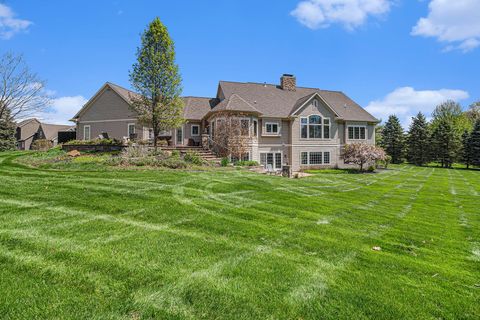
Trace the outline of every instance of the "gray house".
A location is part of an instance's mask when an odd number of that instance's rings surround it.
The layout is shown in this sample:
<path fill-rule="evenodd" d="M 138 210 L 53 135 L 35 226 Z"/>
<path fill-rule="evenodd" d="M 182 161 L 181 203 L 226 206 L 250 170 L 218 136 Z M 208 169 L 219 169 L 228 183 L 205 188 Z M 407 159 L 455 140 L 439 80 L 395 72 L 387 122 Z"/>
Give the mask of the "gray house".
<path fill-rule="evenodd" d="M 75 129 L 73 126 L 42 123 L 36 118 L 31 118 L 17 123 L 16 130 L 17 150 L 30 150 L 33 142 L 42 139 L 49 140 L 53 146 L 56 146 L 58 142 L 58 133 L 61 131 L 67 131 Z"/>
<path fill-rule="evenodd" d="M 294 171 L 311 168 L 342 167 L 346 166 L 341 159 L 341 153 L 345 144 L 357 142 L 375 144 L 375 126 L 379 121 L 342 92 L 323 90 L 312 88 L 297 87 L 295 77 L 291 75 L 282 75 L 279 85 L 269 84 L 220 81 L 215 98 L 192 97 L 184 97 L 185 105 L 184 116 L 187 121 L 182 127 L 165 133 L 175 146 L 197 145 L 202 143 L 202 135 L 215 135 L 215 126 L 225 112 L 241 113 L 241 120 L 248 129 L 251 143 L 248 151 L 242 158 L 256 161 L 280 171 L 282 165 L 289 164 Z M 147 139 L 151 138 L 151 130 L 138 123 L 135 112 L 130 108 L 131 98 L 135 93 L 111 83 L 106 83 L 73 118 L 77 126 L 77 139 L 91 139 L 108 132 L 109 137 L 121 139 L 126 138 Z"/>

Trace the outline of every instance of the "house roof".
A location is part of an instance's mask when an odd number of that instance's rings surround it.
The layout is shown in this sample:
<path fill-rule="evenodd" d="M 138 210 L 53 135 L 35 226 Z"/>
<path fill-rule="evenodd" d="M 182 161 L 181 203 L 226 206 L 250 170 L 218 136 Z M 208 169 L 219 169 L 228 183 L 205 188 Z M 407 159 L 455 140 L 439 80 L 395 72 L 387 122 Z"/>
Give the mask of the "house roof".
<path fill-rule="evenodd" d="M 211 109 L 218 102 L 215 98 L 198 97 L 194 97 L 190 96 L 183 98 L 185 103 L 184 113 L 184 117 L 189 120 L 201 120 Z M 105 87 L 109 87 L 121 97 L 126 102 L 131 105 L 133 102 L 132 98 L 141 96 L 133 91 L 107 81 L 102 87 L 77 113 L 72 119 L 80 118 L 79 117 L 103 90 Z"/>
<path fill-rule="evenodd" d="M 230 99 L 234 94 L 240 97 L 255 108 L 260 113 L 264 116 L 286 118 L 293 115 L 297 109 L 310 99 L 314 94 L 318 94 L 333 111 L 337 114 L 340 119 L 351 121 L 359 121 L 378 122 L 378 120 L 362 108 L 342 92 L 336 91 L 321 90 L 317 88 L 311 88 L 297 87 L 295 91 L 291 91 L 283 90 L 280 86 L 269 84 L 232 82 L 224 81 L 220 81 L 219 85 L 226 99 Z"/>
<path fill-rule="evenodd" d="M 63 125 L 47 124 L 43 123 L 40 125 L 44 133 L 47 140 L 52 140 L 58 137 L 58 132 L 61 131 L 67 131 L 69 130 L 73 127 L 68 125 Z"/>
<path fill-rule="evenodd" d="M 234 93 L 230 97 L 223 100 L 219 103 L 211 110 L 212 112 L 227 111 L 236 111 L 243 112 L 256 113 L 261 114 L 261 112 L 248 102 L 240 96 Z"/>
<path fill-rule="evenodd" d="M 31 119 L 27 119 L 23 120 L 15 125 L 18 127 L 22 127 L 32 122 L 35 122 L 40 123 L 40 121 L 38 119 L 34 118 L 29 118 Z"/>

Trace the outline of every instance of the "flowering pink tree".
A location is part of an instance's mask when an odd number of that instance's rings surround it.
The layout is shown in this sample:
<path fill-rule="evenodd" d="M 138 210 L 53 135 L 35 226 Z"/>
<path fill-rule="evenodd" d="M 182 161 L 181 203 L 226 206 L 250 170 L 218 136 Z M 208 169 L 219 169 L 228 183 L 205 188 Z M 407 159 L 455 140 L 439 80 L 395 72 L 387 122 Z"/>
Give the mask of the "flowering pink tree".
<path fill-rule="evenodd" d="M 364 164 L 373 163 L 377 161 L 386 161 L 386 155 L 385 151 L 381 148 L 373 145 L 369 145 L 362 143 L 353 143 L 345 146 L 344 154 L 343 155 L 343 159 L 346 164 L 355 164 L 360 166 L 360 170 L 363 171 Z"/>

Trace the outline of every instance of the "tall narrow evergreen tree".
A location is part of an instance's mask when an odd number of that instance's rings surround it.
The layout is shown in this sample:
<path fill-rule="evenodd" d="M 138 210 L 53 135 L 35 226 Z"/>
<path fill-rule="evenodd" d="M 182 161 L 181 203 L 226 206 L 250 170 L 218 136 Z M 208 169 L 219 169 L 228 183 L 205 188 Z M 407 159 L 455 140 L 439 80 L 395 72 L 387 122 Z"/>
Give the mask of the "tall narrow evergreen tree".
<path fill-rule="evenodd" d="M 6 110 L 2 118 L 0 118 L 0 151 L 6 151 L 15 149 L 15 145 L 16 141 L 15 136 L 15 125 L 10 116 L 8 110 Z"/>
<path fill-rule="evenodd" d="M 407 138 L 407 159 L 409 162 L 420 166 L 426 164 L 429 160 L 429 139 L 428 124 L 424 115 L 420 111 L 417 116 L 412 118 L 413 120 L 410 126 Z"/>
<path fill-rule="evenodd" d="M 404 134 L 403 129 L 397 116 L 391 115 L 385 125 L 382 132 L 382 146 L 388 155 L 390 155 L 392 159 L 392 163 L 402 163 L 403 159 L 405 144 Z"/>
<path fill-rule="evenodd" d="M 472 161 L 472 157 L 471 138 L 471 134 L 467 131 L 466 130 L 462 136 L 462 161 L 466 166 L 468 170 L 470 166 Z"/>
<path fill-rule="evenodd" d="M 474 128 L 471 134 L 470 135 L 470 144 L 471 160 L 471 164 L 475 166 L 480 166 L 480 119 L 478 119 L 475 124 Z"/>
<path fill-rule="evenodd" d="M 159 18 L 155 18 L 149 25 L 143 34 L 141 40 L 141 45 L 137 51 L 137 62 L 133 65 L 133 69 L 130 73 L 130 82 L 139 94 L 138 96 L 132 96 L 133 104 L 133 108 L 139 115 L 139 121 L 153 129 L 153 139 L 155 150 L 157 147 L 157 139 L 161 131 L 169 130 L 177 128 L 184 122 L 183 115 L 184 102 L 181 98 L 182 89 L 181 84 L 181 78 L 178 66 L 175 61 L 175 53 L 174 42 L 170 37 L 168 31 Z"/>
<path fill-rule="evenodd" d="M 452 124 L 448 119 L 441 119 L 437 124 L 432 133 L 433 149 L 433 154 L 436 161 L 440 163 L 442 167 L 450 168 L 452 165 L 458 158 L 459 151 L 461 142 L 455 131 L 455 129 Z"/>

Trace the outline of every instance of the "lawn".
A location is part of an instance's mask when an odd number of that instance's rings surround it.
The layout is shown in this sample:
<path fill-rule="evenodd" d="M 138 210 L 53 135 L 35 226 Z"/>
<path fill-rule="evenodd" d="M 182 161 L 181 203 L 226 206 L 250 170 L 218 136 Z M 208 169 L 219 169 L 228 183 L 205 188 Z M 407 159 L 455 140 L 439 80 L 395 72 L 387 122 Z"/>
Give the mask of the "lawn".
<path fill-rule="evenodd" d="M 300 180 L 254 174 L 244 170 L 177 171 L 173 170 L 55 170 L 29 168 L 17 163 L 19 153 L 0 153 L 0 314 L 2 319 L 54 318 L 97 319 L 326 319 L 480 319 L 480 172 L 455 169 L 425 168 L 401 165 L 377 174 L 356 174 L 327 171 Z M 375 246 L 381 247 L 381 251 L 371 250 Z"/>

